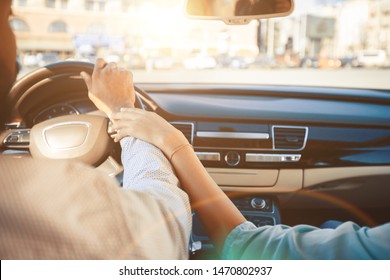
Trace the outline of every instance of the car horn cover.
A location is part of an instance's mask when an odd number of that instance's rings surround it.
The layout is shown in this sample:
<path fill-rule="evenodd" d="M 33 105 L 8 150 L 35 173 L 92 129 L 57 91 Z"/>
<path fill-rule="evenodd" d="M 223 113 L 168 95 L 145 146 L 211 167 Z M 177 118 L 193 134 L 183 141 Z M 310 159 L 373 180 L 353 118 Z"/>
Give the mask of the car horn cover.
<path fill-rule="evenodd" d="M 111 150 L 112 141 L 107 132 L 108 119 L 102 116 L 90 115 L 69 115 L 55 118 L 42 122 L 34 126 L 31 131 L 30 142 L 30 152 L 34 158 L 65 159 L 72 159 L 96 166 L 105 160 Z"/>

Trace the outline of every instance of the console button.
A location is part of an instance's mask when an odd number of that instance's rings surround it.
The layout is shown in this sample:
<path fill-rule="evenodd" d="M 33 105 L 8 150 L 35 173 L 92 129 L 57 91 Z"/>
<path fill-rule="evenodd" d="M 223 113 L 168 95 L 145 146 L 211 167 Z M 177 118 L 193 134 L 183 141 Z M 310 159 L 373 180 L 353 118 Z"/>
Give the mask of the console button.
<path fill-rule="evenodd" d="M 267 205 L 265 200 L 260 198 L 253 198 L 251 201 L 251 206 L 255 209 L 260 210 L 264 209 Z"/>
<path fill-rule="evenodd" d="M 239 153 L 234 151 L 231 151 L 227 153 L 225 157 L 225 161 L 228 165 L 233 167 L 238 165 L 240 161 L 240 157 Z"/>

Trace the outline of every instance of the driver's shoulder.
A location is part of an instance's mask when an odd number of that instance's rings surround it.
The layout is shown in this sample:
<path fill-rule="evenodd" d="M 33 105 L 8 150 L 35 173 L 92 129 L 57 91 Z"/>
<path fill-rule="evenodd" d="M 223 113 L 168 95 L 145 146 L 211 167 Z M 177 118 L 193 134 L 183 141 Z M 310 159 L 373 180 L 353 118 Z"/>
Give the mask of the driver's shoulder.
<path fill-rule="evenodd" d="M 0 156 L 0 168 L 2 175 L 0 179 L 0 185 L 3 192 L 29 192 L 29 189 L 45 192 L 48 190 L 56 190 L 61 191 L 73 189 L 81 189 L 88 190 L 89 186 L 106 185 L 117 185 L 114 179 L 99 171 L 92 167 L 80 162 L 69 160 L 58 160 L 36 159 L 29 157 Z"/>

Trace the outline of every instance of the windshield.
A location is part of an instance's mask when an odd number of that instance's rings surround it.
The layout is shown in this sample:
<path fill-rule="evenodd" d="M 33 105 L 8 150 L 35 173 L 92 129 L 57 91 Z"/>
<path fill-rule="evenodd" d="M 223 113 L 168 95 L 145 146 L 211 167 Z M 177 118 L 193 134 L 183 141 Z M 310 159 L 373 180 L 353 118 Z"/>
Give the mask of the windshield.
<path fill-rule="evenodd" d="M 109 61 L 114 61 L 133 71 L 135 82 L 168 83 L 209 83 L 304 85 L 390 89 L 390 0 L 295 0 L 295 10 L 292 15 L 282 18 L 255 20 L 246 25 L 227 25 L 221 21 L 193 20 L 185 17 L 182 0 L 47 0 L 43 1 L 13 0 L 14 15 L 10 23 L 16 34 L 19 49 L 18 58 L 22 68 L 21 75 L 43 65 L 63 60 L 78 60 L 94 62 L 97 57 L 102 57 Z"/>

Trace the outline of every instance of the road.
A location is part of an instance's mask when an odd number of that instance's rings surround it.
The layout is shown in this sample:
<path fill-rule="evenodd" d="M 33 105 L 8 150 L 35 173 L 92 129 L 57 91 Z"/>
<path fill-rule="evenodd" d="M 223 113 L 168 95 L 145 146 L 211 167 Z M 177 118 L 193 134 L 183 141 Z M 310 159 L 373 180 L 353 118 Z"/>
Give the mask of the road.
<path fill-rule="evenodd" d="M 256 84 L 271 85 L 275 84 L 288 85 L 332 86 L 362 88 L 385 89 L 390 89 L 390 69 L 338 69 L 334 70 L 322 69 L 241 69 L 234 70 L 228 69 L 194 70 L 181 70 L 157 70 L 153 71 L 137 70 L 133 71 L 134 77 L 134 81 L 137 83 L 152 82 L 157 83 L 172 82 L 211 83 Z"/>

